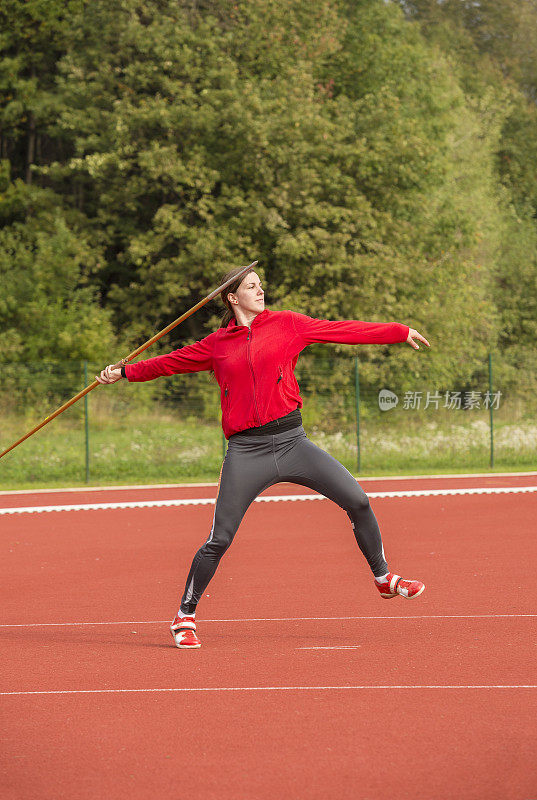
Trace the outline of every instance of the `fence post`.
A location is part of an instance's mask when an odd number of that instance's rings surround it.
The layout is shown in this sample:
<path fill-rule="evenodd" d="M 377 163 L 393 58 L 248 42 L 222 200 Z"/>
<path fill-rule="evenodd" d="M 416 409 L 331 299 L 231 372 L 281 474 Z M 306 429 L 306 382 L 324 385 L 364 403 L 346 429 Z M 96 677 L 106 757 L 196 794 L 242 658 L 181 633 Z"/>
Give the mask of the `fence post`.
<path fill-rule="evenodd" d="M 85 434 L 85 479 L 86 483 L 89 483 L 90 474 L 89 455 L 89 424 L 88 401 L 88 396 L 87 393 L 84 397 Z M 88 377 L 87 362 L 85 359 L 84 364 L 84 386 L 88 386 Z"/>
<path fill-rule="evenodd" d="M 490 400 L 489 404 L 490 426 L 490 465 L 492 469 L 494 466 L 494 447 L 493 424 L 493 388 L 492 365 L 492 353 L 489 352 L 489 392 Z"/>
<path fill-rule="evenodd" d="M 359 378 L 358 357 L 355 357 L 355 391 L 356 413 L 356 427 L 357 449 L 357 470 L 359 474 L 361 470 L 361 460 L 360 437 L 360 393 Z"/>

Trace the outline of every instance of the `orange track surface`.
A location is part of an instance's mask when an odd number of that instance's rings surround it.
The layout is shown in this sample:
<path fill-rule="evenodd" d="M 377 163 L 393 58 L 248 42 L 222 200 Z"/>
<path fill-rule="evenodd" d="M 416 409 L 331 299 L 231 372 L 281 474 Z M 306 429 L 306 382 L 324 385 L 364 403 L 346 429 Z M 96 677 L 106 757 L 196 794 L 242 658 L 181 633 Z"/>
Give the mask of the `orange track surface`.
<path fill-rule="evenodd" d="M 376 800 L 390 797 L 435 800 L 530 800 L 537 797 L 537 688 L 535 634 L 537 587 L 535 580 L 537 493 L 519 494 L 386 498 L 371 501 L 382 530 L 389 565 L 406 577 L 424 579 L 428 590 L 414 601 L 384 602 L 375 590 L 345 513 L 327 500 L 253 504 L 198 609 L 201 650 L 187 653 L 174 649 L 167 622 L 174 615 L 191 559 L 209 531 L 214 509 L 208 505 L 0 516 L 3 662 L 0 687 L 2 739 L 0 794 L 3 800 L 187 797 L 193 800 L 271 800 L 275 798 Z M 118 500 L 215 496 L 214 487 L 1 496 L 0 507 L 35 506 Z M 366 491 L 475 486 L 535 486 L 536 478 L 489 478 L 362 482 Z M 267 494 L 304 494 L 308 490 L 287 484 L 273 487 Z"/>

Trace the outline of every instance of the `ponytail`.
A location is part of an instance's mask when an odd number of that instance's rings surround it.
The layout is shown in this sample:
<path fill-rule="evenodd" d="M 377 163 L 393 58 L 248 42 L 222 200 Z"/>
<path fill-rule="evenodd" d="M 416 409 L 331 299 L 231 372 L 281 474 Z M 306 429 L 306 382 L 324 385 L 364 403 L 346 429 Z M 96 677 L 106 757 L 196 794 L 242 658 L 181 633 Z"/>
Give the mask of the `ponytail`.
<path fill-rule="evenodd" d="M 223 328 L 227 327 L 229 323 L 234 316 L 233 312 L 229 309 L 227 309 L 224 313 L 222 317 L 220 327 Z"/>

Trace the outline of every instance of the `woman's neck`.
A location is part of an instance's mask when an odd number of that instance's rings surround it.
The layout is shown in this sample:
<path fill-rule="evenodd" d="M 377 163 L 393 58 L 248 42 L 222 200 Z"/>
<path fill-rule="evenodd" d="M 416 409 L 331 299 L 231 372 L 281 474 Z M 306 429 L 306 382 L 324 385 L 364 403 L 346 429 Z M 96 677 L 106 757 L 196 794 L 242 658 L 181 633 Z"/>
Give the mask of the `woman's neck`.
<path fill-rule="evenodd" d="M 245 326 L 250 328 L 253 321 L 258 314 L 254 312 L 244 311 L 241 309 L 236 309 L 234 310 L 236 322 L 238 326 Z"/>

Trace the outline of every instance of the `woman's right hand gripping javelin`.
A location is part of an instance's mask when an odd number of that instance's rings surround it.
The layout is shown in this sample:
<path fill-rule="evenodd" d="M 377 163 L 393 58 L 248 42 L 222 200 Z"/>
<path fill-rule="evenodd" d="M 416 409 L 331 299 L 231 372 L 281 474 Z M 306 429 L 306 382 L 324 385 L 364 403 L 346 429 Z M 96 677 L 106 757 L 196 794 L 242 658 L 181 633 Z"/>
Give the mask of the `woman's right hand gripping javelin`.
<path fill-rule="evenodd" d="M 95 376 L 96 380 L 101 384 L 111 384 L 116 382 L 122 378 L 121 367 L 117 367 L 117 365 L 109 365 L 103 369 L 100 374 Z"/>

